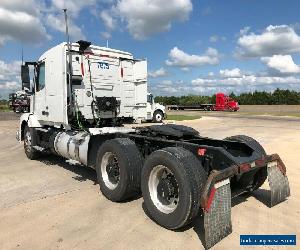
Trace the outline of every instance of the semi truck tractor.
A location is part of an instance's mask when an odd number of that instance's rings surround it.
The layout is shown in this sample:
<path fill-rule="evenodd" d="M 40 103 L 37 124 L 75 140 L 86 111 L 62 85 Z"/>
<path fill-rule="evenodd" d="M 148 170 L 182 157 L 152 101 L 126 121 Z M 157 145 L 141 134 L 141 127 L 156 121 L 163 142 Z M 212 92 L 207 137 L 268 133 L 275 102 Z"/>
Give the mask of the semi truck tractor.
<path fill-rule="evenodd" d="M 165 106 L 159 103 L 155 103 L 154 100 L 153 95 L 150 93 L 148 93 L 147 96 L 147 119 L 148 121 L 161 122 L 166 116 Z"/>
<path fill-rule="evenodd" d="M 30 108 L 30 94 L 27 92 L 23 90 L 21 91 L 17 91 L 14 93 L 9 94 L 9 106 L 14 112 L 19 113 L 24 113 L 29 112 Z"/>
<path fill-rule="evenodd" d="M 74 45 L 61 44 L 42 55 L 38 61 L 24 64 L 21 68 L 23 85 L 30 85 L 28 64 L 34 65 L 35 77 L 30 112 L 21 116 L 17 139 L 24 144 L 24 150 L 27 157 L 32 160 L 52 154 L 75 161 L 85 166 L 95 169 L 101 193 L 109 200 L 119 202 L 142 196 L 144 204 L 150 218 L 163 227 L 172 230 L 183 228 L 199 216 L 203 216 L 204 222 L 205 247 L 210 248 L 232 232 L 231 213 L 231 198 L 245 192 L 251 192 L 259 188 L 268 179 L 270 186 L 270 207 L 285 200 L 290 194 L 286 168 L 278 154 L 267 154 L 262 146 L 253 138 L 243 135 L 231 136 L 222 140 L 204 137 L 197 131 L 189 127 L 173 124 L 145 126 L 135 128 L 122 126 L 118 119 L 134 112 L 144 116 L 140 108 L 146 101 L 146 96 L 139 96 L 139 102 L 134 103 L 134 95 L 141 89 L 146 89 L 145 80 L 145 61 L 135 61 L 130 54 L 113 50 L 101 50 L 81 41 Z M 125 211 L 117 216 L 127 216 Z M 93 74 L 101 70 L 102 74 Z M 121 85 L 118 90 L 115 85 Z"/>
<path fill-rule="evenodd" d="M 228 96 L 223 93 L 217 93 L 216 95 L 216 99 L 215 104 L 201 104 L 181 105 L 170 105 L 168 106 L 168 110 L 195 110 L 214 111 L 237 111 L 239 110 L 239 106 L 237 101 L 233 100 L 232 98 Z"/>

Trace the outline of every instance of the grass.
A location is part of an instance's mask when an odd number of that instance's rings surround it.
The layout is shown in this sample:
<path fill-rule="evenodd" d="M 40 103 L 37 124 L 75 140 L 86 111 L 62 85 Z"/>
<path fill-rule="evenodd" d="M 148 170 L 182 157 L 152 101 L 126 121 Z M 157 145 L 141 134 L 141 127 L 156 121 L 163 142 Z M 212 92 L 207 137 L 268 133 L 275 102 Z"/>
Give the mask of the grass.
<path fill-rule="evenodd" d="M 191 115 L 167 115 L 167 119 L 165 120 L 173 120 L 178 121 L 189 120 L 193 120 L 201 118 L 201 116 Z"/>
<path fill-rule="evenodd" d="M 9 106 L 4 104 L 0 104 L 0 112 L 5 112 L 10 111 L 10 110 Z"/>

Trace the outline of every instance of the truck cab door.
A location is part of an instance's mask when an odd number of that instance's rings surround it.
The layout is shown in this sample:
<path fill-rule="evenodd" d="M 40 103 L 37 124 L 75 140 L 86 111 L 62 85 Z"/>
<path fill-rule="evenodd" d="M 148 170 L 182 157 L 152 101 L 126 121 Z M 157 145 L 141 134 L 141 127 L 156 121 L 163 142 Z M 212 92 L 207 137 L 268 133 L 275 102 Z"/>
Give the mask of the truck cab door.
<path fill-rule="evenodd" d="M 39 120 L 46 120 L 46 119 L 49 114 L 49 113 L 46 106 L 46 99 L 45 72 L 46 71 L 45 62 L 41 62 L 36 66 L 35 83 L 35 92 L 34 109 L 34 113 L 38 116 Z"/>
<path fill-rule="evenodd" d="M 153 95 L 151 94 L 147 94 L 147 108 L 146 106 L 147 114 L 147 120 L 152 120 L 153 117 L 154 107 Z"/>

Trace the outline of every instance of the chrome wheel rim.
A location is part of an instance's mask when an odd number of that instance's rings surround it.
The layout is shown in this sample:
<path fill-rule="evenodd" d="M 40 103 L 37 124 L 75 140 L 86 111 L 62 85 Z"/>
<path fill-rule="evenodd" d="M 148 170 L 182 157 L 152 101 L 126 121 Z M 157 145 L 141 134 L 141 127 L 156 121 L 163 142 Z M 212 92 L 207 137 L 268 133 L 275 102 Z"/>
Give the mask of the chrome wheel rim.
<path fill-rule="evenodd" d="M 167 167 L 162 165 L 158 165 L 153 168 L 150 174 L 148 182 L 148 187 L 151 199 L 153 203 L 160 212 L 167 214 L 169 214 L 175 211 L 178 205 L 179 201 L 179 189 L 177 181 L 172 171 Z"/>
<path fill-rule="evenodd" d="M 162 119 L 162 115 L 158 113 L 157 115 L 156 113 L 156 121 L 160 122 Z"/>
<path fill-rule="evenodd" d="M 102 178 L 106 186 L 107 187 L 112 190 L 116 189 L 119 183 L 120 177 L 120 169 L 118 160 L 116 156 L 111 152 L 106 152 L 103 156 L 101 162 L 101 172 Z"/>

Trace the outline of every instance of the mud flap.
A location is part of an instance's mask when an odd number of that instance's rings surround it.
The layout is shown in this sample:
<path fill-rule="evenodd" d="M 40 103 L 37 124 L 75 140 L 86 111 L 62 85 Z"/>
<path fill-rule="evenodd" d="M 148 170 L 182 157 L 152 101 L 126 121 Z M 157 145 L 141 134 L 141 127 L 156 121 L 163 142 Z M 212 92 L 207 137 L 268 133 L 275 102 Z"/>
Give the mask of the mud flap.
<path fill-rule="evenodd" d="M 228 178 L 224 180 L 219 182 L 215 184 L 211 191 L 210 200 L 208 207 L 204 211 L 204 220 L 205 242 L 205 250 L 210 248 L 228 235 L 232 232 L 231 213 L 231 195 L 230 182 Z"/>
<path fill-rule="evenodd" d="M 279 203 L 283 201 L 289 196 L 290 196 L 290 189 L 288 180 L 287 176 L 282 173 L 278 167 L 276 162 L 272 162 L 268 164 L 268 180 L 270 188 L 271 194 L 271 207 L 272 207 Z"/>

